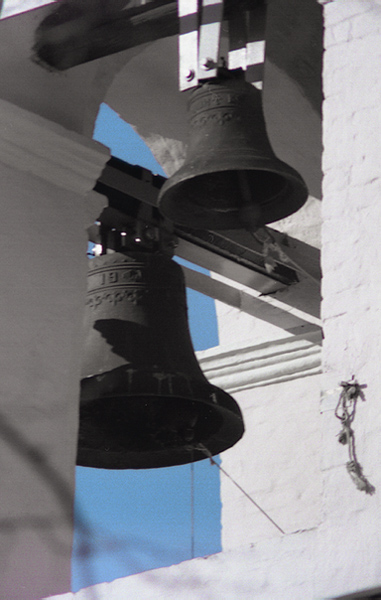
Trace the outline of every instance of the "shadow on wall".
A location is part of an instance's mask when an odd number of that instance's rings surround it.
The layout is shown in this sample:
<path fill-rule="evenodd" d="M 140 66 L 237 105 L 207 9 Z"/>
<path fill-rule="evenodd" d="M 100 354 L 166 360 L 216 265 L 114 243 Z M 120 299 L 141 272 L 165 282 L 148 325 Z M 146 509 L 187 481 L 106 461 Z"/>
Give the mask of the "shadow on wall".
<path fill-rule="evenodd" d="M 4 518 L 0 519 L 0 533 L 4 536 L 23 530 L 34 530 L 40 535 L 45 545 L 55 554 L 71 555 L 71 546 L 67 546 L 60 538 L 59 531 L 66 524 L 70 531 L 73 525 L 73 504 L 72 491 L 65 481 L 51 464 L 48 457 L 36 446 L 32 444 L 22 436 L 17 428 L 12 425 L 4 414 L 0 414 L 0 438 L 10 448 L 20 456 L 51 493 L 56 497 L 58 506 L 62 509 L 62 516 L 58 517 L 35 515 L 29 515 Z M 153 545 L 152 541 L 133 536 L 123 538 L 99 529 L 95 533 L 77 509 L 76 514 L 77 545 L 76 552 L 78 558 L 89 558 L 90 554 L 101 553 L 104 549 L 122 552 L 130 561 L 140 552 L 149 555 L 161 555 L 170 559 L 170 551 L 164 546 Z M 83 575 L 87 581 L 93 581 L 92 564 L 90 560 L 82 560 L 81 569 L 87 571 Z M 97 600 L 99 596 L 93 587 L 86 589 L 86 599 L 91 600 Z M 133 567 L 136 571 L 144 570 L 144 565 L 135 559 Z M 24 580 L 24 585 L 29 583 Z"/>
<path fill-rule="evenodd" d="M 264 110 L 269 137 L 276 155 L 300 172 L 307 184 L 310 194 L 316 198 L 321 198 L 322 173 L 321 169 L 322 141 L 321 111 L 322 99 L 323 14 L 321 5 L 315 0 L 272 0 L 268 2 L 266 32 L 266 56 L 263 95 Z"/>

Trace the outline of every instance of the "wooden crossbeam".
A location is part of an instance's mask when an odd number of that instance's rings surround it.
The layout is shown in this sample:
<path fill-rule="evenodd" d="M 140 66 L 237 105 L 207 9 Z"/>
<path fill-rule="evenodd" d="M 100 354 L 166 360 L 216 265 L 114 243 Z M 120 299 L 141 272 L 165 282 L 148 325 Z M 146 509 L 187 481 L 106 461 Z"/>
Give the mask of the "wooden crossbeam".
<path fill-rule="evenodd" d="M 40 24 L 35 33 L 34 56 L 35 61 L 51 69 L 65 70 L 80 64 L 119 52 L 166 37 L 177 35 L 179 31 L 179 22 L 176 0 L 151 0 L 123 10 L 121 0 L 109 0 L 105 2 L 98 0 L 63 0 L 52 6 L 52 12 Z M 232 14 L 241 11 L 257 11 L 262 14 L 265 8 L 264 0 L 224 0 L 224 19 L 229 19 Z M 259 27 L 263 29 L 263 18 L 254 19 Z M 258 31 L 257 37 L 263 39 L 265 31 Z"/>

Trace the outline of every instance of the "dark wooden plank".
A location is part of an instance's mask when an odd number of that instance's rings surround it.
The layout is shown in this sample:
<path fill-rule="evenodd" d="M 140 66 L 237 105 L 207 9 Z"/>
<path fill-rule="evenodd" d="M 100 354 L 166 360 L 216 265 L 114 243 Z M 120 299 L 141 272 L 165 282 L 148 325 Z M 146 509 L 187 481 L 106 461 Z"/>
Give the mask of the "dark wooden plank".
<path fill-rule="evenodd" d="M 53 7 L 52 13 L 42 21 L 36 31 L 33 51 L 35 61 L 51 69 L 62 70 L 152 41 L 179 34 L 179 22 L 177 14 L 177 2 L 173 0 L 153 0 L 140 6 L 135 6 L 122 10 L 123 3 L 118 0 L 109 0 L 105 3 L 98 0 L 89 0 L 80 3 L 72 0 L 64 0 Z M 224 19 L 229 18 L 233 10 L 264 10 L 264 0 L 226 0 Z"/>

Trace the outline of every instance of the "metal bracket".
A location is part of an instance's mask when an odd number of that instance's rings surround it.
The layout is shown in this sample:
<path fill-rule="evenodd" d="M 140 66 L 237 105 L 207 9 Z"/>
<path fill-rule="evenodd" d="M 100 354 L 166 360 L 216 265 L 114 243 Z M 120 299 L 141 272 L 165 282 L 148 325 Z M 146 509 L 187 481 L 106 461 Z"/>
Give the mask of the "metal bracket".
<path fill-rule="evenodd" d="M 181 92 L 196 86 L 199 80 L 216 77 L 219 58 L 220 37 L 223 14 L 223 0 L 201 0 L 200 9 L 198 0 L 178 0 L 179 32 L 179 85 Z"/>
<path fill-rule="evenodd" d="M 244 12 L 243 11 L 235 13 L 229 20 L 229 43 L 228 66 L 230 70 L 241 68 L 246 71 L 245 80 L 251 83 L 258 83 L 263 81 L 263 71 L 265 56 L 265 43 L 264 39 L 259 39 L 258 31 L 264 31 L 264 23 L 265 15 L 264 11 L 258 11 L 253 10 Z M 259 25 L 258 21 L 263 21 Z"/>
<path fill-rule="evenodd" d="M 223 0 L 202 0 L 201 13 L 201 19 L 199 39 L 198 60 L 198 80 L 213 78 L 217 76 L 217 69 L 219 61 L 219 52 L 222 20 L 223 16 Z"/>
<path fill-rule="evenodd" d="M 177 0 L 178 4 L 179 30 L 179 87 L 182 92 L 198 85 L 200 81 L 216 77 L 218 73 L 218 67 L 226 67 L 230 70 L 240 68 L 246 71 L 246 81 L 253 83 L 260 83 L 263 79 L 263 72 L 265 45 L 263 34 L 257 35 L 264 30 L 265 11 L 262 6 L 245 11 L 244 5 L 229 13 L 227 24 L 228 28 L 228 39 L 221 40 L 222 23 L 224 16 L 224 0 Z M 220 56 L 220 48 L 221 42 L 227 42 L 228 47 L 226 55 L 223 60 Z"/>
<path fill-rule="evenodd" d="M 179 32 L 178 44 L 179 62 L 179 86 L 181 91 L 194 87 L 197 83 L 198 61 L 198 0 L 178 0 Z"/>

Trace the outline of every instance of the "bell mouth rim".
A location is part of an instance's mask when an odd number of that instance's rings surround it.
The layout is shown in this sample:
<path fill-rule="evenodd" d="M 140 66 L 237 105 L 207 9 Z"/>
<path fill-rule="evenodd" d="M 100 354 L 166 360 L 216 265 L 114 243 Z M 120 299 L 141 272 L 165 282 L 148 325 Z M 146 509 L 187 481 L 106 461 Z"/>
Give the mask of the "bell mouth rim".
<path fill-rule="evenodd" d="M 272 166 L 268 165 L 269 159 L 259 158 L 255 167 L 245 164 L 248 158 L 246 154 L 241 161 L 239 156 L 234 157 L 235 165 L 230 159 L 229 164 L 222 161 L 217 167 L 212 162 L 202 161 L 202 165 L 198 168 L 197 159 L 193 161 L 190 168 L 189 163 L 182 166 L 172 177 L 168 178 L 160 190 L 158 198 L 158 208 L 163 215 L 178 224 L 197 229 L 209 229 L 213 230 L 224 229 L 240 229 L 245 228 L 239 217 L 239 205 L 224 213 L 190 202 L 186 199 L 181 202 L 181 187 L 189 182 L 195 183 L 197 178 L 214 173 L 241 172 L 274 174 L 283 180 L 283 185 L 279 191 L 263 203 L 252 203 L 261 208 L 261 216 L 258 221 L 257 228 L 290 216 L 302 207 L 306 202 L 309 196 L 308 189 L 303 179 L 297 171 L 279 159 L 272 161 Z"/>
<path fill-rule="evenodd" d="M 203 444 L 184 446 L 179 450 L 168 449 L 156 451 L 129 451 L 124 453 L 113 451 L 105 452 L 103 449 L 97 450 L 86 448 L 78 448 L 77 455 L 76 465 L 81 467 L 112 470 L 136 470 L 166 468 L 180 466 L 197 462 L 216 456 L 230 448 L 242 438 L 242 435 L 230 444 L 216 450 Z M 201 450 L 199 446 L 204 446 L 205 451 Z"/>
<path fill-rule="evenodd" d="M 84 438 L 79 437 L 76 462 L 77 466 L 118 470 L 129 469 L 141 469 L 166 468 L 200 461 L 219 454 L 232 447 L 242 438 L 245 429 L 242 418 L 223 407 L 209 406 L 210 412 L 221 420 L 221 427 L 206 440 L 202 439 L 191 442 L 185 442 L 181 445 L 174 446 L 150 448 L 145 450 L 129 448 L 112 449 L 108 447 L 108 443 L 98 448 L 93 448 L 87 445 Z M 201 400 L 197 400 L 185 398 L 175 398 L 194 404 L 203 404 Z M 120 400 L 128 402 L 128 398 L 120 397 Z M 165 403 L 167 397 L 162 397 L 161 400 Z M 204 446 L 205 451 L 199 447 Z M 169 398 L 173 400 L 174 396 Z"/>
<path fill-rule="evenodd" d="M 86 376 L 81 379 L 81 389 L 80 400 L 84 405 L 96 399 L 127 396 L 134 397 L 155 397 L 178 398 L 198 402 L 207 402 L 235 413 L 242 418 L 242 414 L 238 404 L 232 396 L 220 388 L 211 384 L 201 375 L 202 379 L 180 373 L 162 371 L 158 370 L 139 368 L 139 373 L 144 379 L 144 387 L 139 389 L 139 383 L 134 386 L 130 381 L 130 373 L 131 365 L 127 364 L 102 373 Z M 162 385 L 163 380 L 167 382 L 166 386 Z M 125 390 L 129 390 L 128 395 Z"/>
<path fill-rule="evenodd" d="M 241 411 L 235 400 L 228 394 L 219 388 L 208 383 L 197 383 L 192 393 L 179 393 L 169 394 L 168 390 L 159 395 L 157 391 L 149 393 L 144 390 L 132 392 L 127 395 L 126 390 L 116 389 L 105 391 L 108 386 L 105 378 L 112 380 L 115 369 L 107 374 L 102 375 L 99 385 L 92 385 L 99 376 L 90 376 L 81 381 L 80 431 L 77 458 L 77 465 L 96 468 L 115 469 L 143 469 L 167 467 L 190 463 L 208 458 L 208 454 L 196 447 L 201 442 L 213 456 L 228 449 L 240 440 L 244 432 L 244 425 Z M 148 399 L 154 400 L 153 407 L 165 406 L 165 402 L 179 403 L 179 410 L 193 408 L 198 405 L 204 409 L 197 413 L 200 418 L 205 419 L 210 418 L 219 424 L 216 430 L 205 422 L 201 423 L 205 428 L 204 438 L 187 443 L 186 441 L 174 446 L 162 447 L 155 442 L 150 449 L 144 450 L 128 447 L 128 438 L 125 447 L 118 450 L 109 450 L 104 446 L 97 448 L 86 446 L 86 420 L 90 419 L 98 409 L 107 411 L 107 403 L 134 402 L 136 406 Z M 99 429 L 101 440 L 107 440 L 108 431 Z M 151 406 L 142 409 L 142 415 L 152 409 Z M 85 391 L 89 384 L 92 392 Z M 129 430 L 126 429 L 126 438 Z"/>

